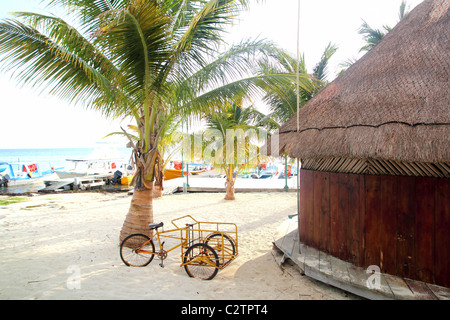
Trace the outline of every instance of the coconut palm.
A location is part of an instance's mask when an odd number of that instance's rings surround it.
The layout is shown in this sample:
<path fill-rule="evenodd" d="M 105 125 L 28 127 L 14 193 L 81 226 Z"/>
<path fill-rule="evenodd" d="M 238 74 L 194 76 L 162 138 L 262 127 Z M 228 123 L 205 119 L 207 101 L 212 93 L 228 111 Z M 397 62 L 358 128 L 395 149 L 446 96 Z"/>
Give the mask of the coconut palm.
<path fill-rule="evenodd" d="M 162 129 L 161 137 L 159 141 L 158 147 L 160 155 L 160 162 L 161 166 L 156 168 L 160 172 L 154 182 L 153 194 L 153 198 L 158 198 L 162 196 L 164 188 L 163 184 L 164 180 L 164 170 L 176 153 L 180 150 L 182 146 L 181 144 L 182 134 L 178 129 L 181 122 L 181 118 L 172 117 L 171 121 L 168 121 L 166 125 L 161 127 Z M 106 138 L 112 136 L 123 136 L 137 144 L 139 140 L 139 128 L 135 125 L 128 125 L 128 130 L 121 128 L 122 131 L 113 132 L 104 137 Z M 164 118 L 159 121 L 165 121 Z"/>
<path fill-rule="evenodd" d="M 364 19 L 361 26 L 358 31 L 360 35 L 361 33 L 366 43 L 359 51 L 369 51 L 382 40 L 385 35 L 393 29 L 385 24 L 381 30 L 372 28 Z M 401 20 L 410 12 L 407 8 L 406 1 L 402 1 L 399 11 L 399 20 Z"/>
<path fill-rule="evenodd" d="M 292 83 L 288 86 L 281 87 L 273 86 L 267 88 L 264 100 L 271 111 L 270 117 L 277 121 L 280 125 L 284 123 L 297 113 L 297 88 L 295 83 Z M 309 79 L 310 83 L 310 88 L 301 87 L 299 92 L 300 106 L 304 105 L 307 102 L 320 90 L 327 85 L 328 72 L 327 68 L 329 61 L 337 50 L 337 46 L 330 43 L 325 49 L 320 61 L 315 65 L 312 75 Z M 300 61 L 286 54 L 281 63 L 274 67 L 282 69 L 275 72 L 280 72 L 296 73 L 298 68 L 300 74 L 307 75 L 307 70 L 304 58 L 300 56 Z M 268 69 L 262 72 L 274 72 L 271 65 Z M 267 64 L 262 67 L 267 69 Z"/>
<path fill-rule="evenodd" d="M 66 10 L 68 20 L 76 22 L 77 28 L 58 16 L 32 13 L 17 13 L 14 20 L 5 20 L 0 23 L 0 46 L 1 66 L 3 71 L 14 71 L 15 78 L 19 83 L 40 87 L 45 92 L 74 103 L 98 110 L 108 117 L 132 115 L 138 128 L 139 142 L 130 141 L 136 166 L 133 198 L 120 235 L 121 239 L 132 233 L 149 234 L 148 224 L 153 222 L 152 194 L 154 181 L 161 177 L 162 160 L 158 146 L 163 136 L 164 128 L 169 122 L 167 115 L 186 115 L 196 112 L 210 112 L 240 92 L 244 94 L 255 94 L 262 84 L 285 82 L 290 83 L 293 79 L 288 76 L 272 74 L 254 74 L 257 59 L 277 50 L 273 45 L 263 41 L 248 41 L 237 45 L 217 57 L 216 52 L 222 42 L 223 31 L 238 13 L 249 5 L 246 0 L 48 0 L 50 9 L 55 6 Z"/>
<path fill-rule="evenodd" d="M 372 28 L 364 19 L 363 22 L 361 26 L 358 31 L 359 34 L 363 35 L 363 37 L 366 43 L 360 50 L 360 52 L 363 51 L 368 51 L 371 49 L 382 40 L 385 35 L 391 30 L 391 27 L 387 26 L 383 26 L 384 30 L 376 29 Z"/>
<path fill-rule="evenodd" d="M 258 141 L 263 141 L 269 132 L 279 125 L 269 117 L 259 111 L 254 106 L 242 107 L 242 101 L 236 100 L 239 102 L 232 102 L 224 106 L 221 112 L 207 115 L 205 117 L 207 128 L 203 134 L 203 146 L 202 150 L 204 159 L 213 163 L 215 168 L 219 168 L 225 173 L 226 177 L 225 187 L 226 191 L 225 200 L 235 200 L 234 187 L 235 182 L 238 175 L 246 166 L 256 165 L 260 156 L 257 144 Z"/>

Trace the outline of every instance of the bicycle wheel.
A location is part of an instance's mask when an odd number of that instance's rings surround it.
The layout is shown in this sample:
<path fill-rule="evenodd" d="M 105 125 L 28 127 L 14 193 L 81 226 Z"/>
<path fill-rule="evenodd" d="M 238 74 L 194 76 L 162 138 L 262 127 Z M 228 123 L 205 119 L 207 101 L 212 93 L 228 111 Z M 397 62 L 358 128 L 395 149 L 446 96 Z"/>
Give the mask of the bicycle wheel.
<path fill-rule="evenodd" d="M 152 261 L 154 257 L 155 249 L 153 242 L 148 236 L 141 234 L 133 234 L 124 239 L 120 247 L 120 256 L 125 265 L 135 267 L 143 267 L 148 265 Z"/>
<path fill-rule="evenodd" d="M 205 244 L 208 245 L 214 249 L 218 255 L 221 266 L 226 264 L 235 258 L 236 251 L 235 244 L 231 237 L 226 234 L 219 233 L 215 233 L 210 235 L 206 238 Z"/>
<path fill-rule="evenodd" d="M 209 246 L 203 243 L 198 243 L 191 246 L 185 253 L 183 261 L 185 270 L 190 277 L 199 278 L 203 280 L 210 280 L 214 278 L 218 272 L 219 264 L 217 253 Z"/>

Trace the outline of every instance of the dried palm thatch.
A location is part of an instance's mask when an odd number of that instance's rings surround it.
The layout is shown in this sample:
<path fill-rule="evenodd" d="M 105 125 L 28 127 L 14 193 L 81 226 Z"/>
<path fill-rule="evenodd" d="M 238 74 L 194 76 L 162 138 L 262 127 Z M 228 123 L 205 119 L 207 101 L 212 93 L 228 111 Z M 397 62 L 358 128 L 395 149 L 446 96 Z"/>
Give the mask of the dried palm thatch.
<path fill-rule="evenodd" d="M 280 128 L 278 151 L 303 160 L 309 159 L 309 163 L 317 169 L 319 159 L 357 159 L 366 163 L 417 163 L 419 167 L 439 163 L 439 173 L 432 176 L 449 177 L 450 159 L 450 87 L 449 83 L 450 65 L 450 0 L 425 0 L 412 11 L 376 46 L 340 76 L 320 92 L 299 111 L 299 128 L 297 128 L 297 114 Z M 334 165 L 333 171 L 343 170 L 341 165 Z M 374 170 L 372 165 L 372 174 L 385 174 L 385 172 Z M 268 147 L 270 154 L 270 141 Z"/>

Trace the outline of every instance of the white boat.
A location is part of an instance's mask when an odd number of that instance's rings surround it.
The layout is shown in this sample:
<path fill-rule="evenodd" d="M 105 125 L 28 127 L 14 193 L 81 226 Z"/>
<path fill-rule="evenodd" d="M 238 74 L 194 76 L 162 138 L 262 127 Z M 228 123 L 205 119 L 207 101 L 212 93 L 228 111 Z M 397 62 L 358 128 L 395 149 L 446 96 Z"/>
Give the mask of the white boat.
<path fill-rule="evenodd" d="M 55 173 L 52 169 L 46 171 L 42 171 L 38 163 L 18 163 L 0 162 L 0 187 L 5 187 L 27 185 L 31 184 L 42 183 L 46 180 L 51 179 L 57 179 L 57 175 Z"/>
<path fill-rule="evenodd" d="M 118 144 L 103 142 L 97 142 L 92 153 L 82 158 L 74 158 L 66 159 L 64 167 L 58 168 L 55 171 L 60 179 L 74 178 L 79 177 L 95 175 L 114 175 L 115 171 L 120 171 L 124 177 L 135 173 L 133 169 L 120 153 L 118 150 Z"/>
<path fill-rule="evenodd" d="M 117 171 L 121 171 L 123 176 L 129 175 L 133 169 L 130 165 L 126 163 L 121 159 L 89 159 L 66 159 L 66 165 L 62 168 L 57 168 L 55 171 L 59 178 L 63 179 L 79 177 L 91 175 L 104 175 L 109 174 L 113 175 Z"/>

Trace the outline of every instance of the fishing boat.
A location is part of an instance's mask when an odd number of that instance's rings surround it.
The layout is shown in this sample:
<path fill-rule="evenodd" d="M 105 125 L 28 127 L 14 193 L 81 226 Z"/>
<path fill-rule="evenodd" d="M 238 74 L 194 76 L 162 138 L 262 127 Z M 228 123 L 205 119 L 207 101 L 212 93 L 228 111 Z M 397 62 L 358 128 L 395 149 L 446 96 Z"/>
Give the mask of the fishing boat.
<path fill-rule="evenodd" d="M 55 169 L 56 173 L 60 179 L 74 178 L 92 175 L 102 175 L 109 174 L 113 175 L 117 171 L 121 171 L 123 176 L 128 176 L 129 172 L 133 170 L 131 166 L 120 159 L 93 159 L 85 158 L 83 159 L 66 159 L 66 163 L 64 167 Z"/>
<path fill-rule="evenodd" d="M 174 179 L 179 178 L 182 176 L 182 170 L 175 169 L 171 168 L 166 168 L 164 172 L 164 180 L 170 180 Z M 188 173 L 185 171 L 184 170 L 183 175 L 185 175 Z"/>
<path fill-rule="evenodd" d="M 0 187 L 18 186 L 39 183 L 43 183 L 47 179 L 56 179 L 57 177 L 53 169 L 42 171 L 38 163 L 18 163 L 0 162 Z"/>
<path fill-rule="evenodd" d="M 277 176 L 279 171 L 278 172 L 278 167 L 274 165 L 268 165 L 270 166 L 263 165 L 261 169 L 262 169 L 259 173 L 257 179 L 267 179 L 272 178 Z"/>
<path fill-rule="evenodd" d="M 60 179 L 64 179 L 81 177 L 95 175 L 109 175 L 113 176 L 116 171 L 120 171 L 122 177 L 132 176 L 134 173 L 134 169 L 125 158 L 127 157 L 119 152 L 119 145 L 115 143 L 103 142 L 96 142 L 94 149 L 91 153 L 81 158 L 71 158 L 65 159 L 65 166 L 54 169 Z"/>
<path fill-rule="evenodd" d="M 180 161 L 175 161 L 170 163 L 170 167 L 165 169 L 164 172 L 164 180 L 170 180 L 182 177 L 182 175 L 185 176 L 189 174 L 190 175 L 197 175 L 206 171 L 206 167 L 201 164 L 197 163 L 191 163 L 187 164 L 189 170 L 184 169 L 183 171 L 182 168 L 182 162 Z"/>

